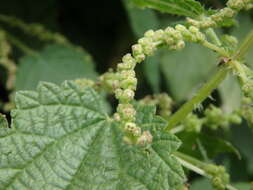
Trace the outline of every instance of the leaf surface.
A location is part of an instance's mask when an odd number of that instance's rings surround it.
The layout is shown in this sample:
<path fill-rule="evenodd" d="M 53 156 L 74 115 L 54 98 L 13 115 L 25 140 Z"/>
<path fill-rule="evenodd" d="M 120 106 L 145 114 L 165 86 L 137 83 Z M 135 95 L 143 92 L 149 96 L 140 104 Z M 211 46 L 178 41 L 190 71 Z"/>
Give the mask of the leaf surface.
<path fill-rule="evenodd" d="M 17 75 L 16 86 L 16 90 L 34 90 L 40 81 L 52 82 L 57 84 L 61 84 L 65 80 L 70 80 L 80 78 L 87 78 L 94 79 L 97 75 L 94 68 L 93 62 L 90 56 L 86 52 L 77 50 L 70 47 L 66 47 L 62 45 L 49 45 L 41 51 L 38 55 L 28 56 L 21 58 Z"/>
<path fill-rule="evenodd" d="M 140 127 L 144 130 L 149 130 L 153 136 L 153 144 L 146 147 L 142 147 L 125 144 L 122 140 L 123 135 L 120 129 L 120 125 L 109 118 L 103 108 L 101 99 L 93 89 L 89 88 L 82 89 L 74 83 L 67 81 L 60 86 L 47 82 L 40 83 L 36 91 L 21 91 L 16 94 L 16 109 L 11 112 L 12 118 L 11 130 L 1 125 L 0 130 L 0 189 L 9 190 L 37 190 L 126 190 L 176 190 L 177 186 L 185 181 L 184 173 L 181 166 L 171 153 L 180 147 L 180 141 L 174 135 L 160 131 L 166 126 L 166 122 L 159 117 L 154 115 L 155 111 L 154 107 L 138 107 L 137 122 Z"/>
<path fill-rule="evenodd" d="M 196 17 L 204 13 L 205 10 L 204 9 L 199 2 L 198 2 L 194 0 L 132 0 L 137 6 L 142 7 L 152 8 L 160 11 L 163 12 L 167 13 L 181 16 Z"/>

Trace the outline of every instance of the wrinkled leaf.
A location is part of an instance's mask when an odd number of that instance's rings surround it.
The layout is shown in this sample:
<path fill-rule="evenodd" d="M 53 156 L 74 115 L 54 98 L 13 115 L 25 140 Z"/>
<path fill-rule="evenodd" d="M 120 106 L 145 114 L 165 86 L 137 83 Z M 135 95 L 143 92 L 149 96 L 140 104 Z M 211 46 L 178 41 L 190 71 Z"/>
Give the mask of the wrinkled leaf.
<path fill-rule="evenodd" d="M 137 124 L 145 130 L 150 130 L 153 136 L 153 141 L 152 145 L 145 148 L 125 144 L 122 140 L 122 134 L 119 124 L 108 117 L 102 106 L 101 99 L 93 89 L 89 88 L 81 89 L 73 83 L 67 81 L 60 86 L 55 85 L 51 83 L 40 83 L 36 91 L 21 91 L 16 94 L 16 104 L 17 108 L 11 112 L 12 118 L 12 122 L 11 129 L 1 128 L 0 145 L 0 189 L 9 190 L 15 189 L 22 190 L 29 190 L 33 189 L 48 190 L 58 189 L 65 190 L 119 190 L 176 190 L 177 185 L 184 183 L 184 174 L 180 165 L 171 153 L 179 147 L 180 142 L 175 136 L 159 131 L 166 126 L 166 122 L 159 117 L 154 115 L 155 111 L 154 107 L 138 107 Z"/>
<path fill-rule="evenodd" d="M 141 7 L 145 7 L 155 9 L 160 11 L 163 12 L 176 15 L 192 17 L 196 17 L 204 13 L 205 10 L 204 9 L 199 2 L 198 2 L 194 0 L 132 0 L 137 6 Z"/>
<path fill-rule="evenodd" d="M 94 79 L 97 75 L 94 69 L 93 61 L 89 55 L 85 52 L 74 49 L 69 47 L 65 47 L 61 45 L 49 45 L 44 49 L 37 55 L 30 56 L 26 56 L 21 59 L 19 64 L 19 68 L 17 74 L 16 90 L 28 90 L 35 89 L 39 81 L 43 81 L 52 82 L 59 84 L 66 80 L 81 78 L 89 78 Z"/>
<path fill-rule="evenodd" d="M 198 141 L 200 142 L 202 146 L 205 150 L 207 154 L 208 158 L 212 159 L 214 158 L 221 153 L 229 152 L 230 153 L 234 153 L 240 160 L 241 156 L 238 150 L 229 142 L 221 138 L 215 136 L 207 135 L 203 133 L 198 134 L 186 132 L 179 135 L 179 137 L 183 142 L 187 142 L 188 143 L 183 143 L 181 147 L 180 146 L 180 151 L 198 158 L 201 159 L 203 158 L 201 154 L 201 152 L 198 146 Z"/>
<path fill-rule="evenodd" d="M 136 38 L 141 38 L 147 30 L 151 29 L 155 30 L 159 28 L 160 24 L 159 20 L 158 19 L 153 10 L 147 9 L 143 10 L 135 7 L 134 6 L 129 0 L 122 0 L 123 3 L 127 12 L 130 24 L 134 34 L 135 34 Z M 143 65 L 144 71 L 144 75 L 145 73 L 148 82 L 152 88 L 153 91 L 157 93 L 161 89 L 159 88 L 160 84 L 160 74 L 159 65 L 160 59 L 159 61 L 160 56 L 157 54 L 155 55 L 147 58 L 144 63 Z"/>
<path fill-rule="evenodd" d="M 166 80 L 167 86 L 170 90 L 173 96 L 173 98 L 180 101 L 188 98 L 193 95 L 197 88 L 199 88 L 212 74 L 217 63 L 217 59 L 215 54 L 209 50 L 197 44 L 187 44 L 185 48 L 181 52 L 172 51 L 174 52 L 169 51 L 165 51 L 162 58 L 161 64 L 161 68 Z"/>
<path fill-rule="evenodd" d="M 159 20 L 153 10 L 147 9 L 143 10 L 138 8 L 131 3 L 131 1 L 127 0 L 122 0 L 124 6 L 127 12 L 127 13 L 131 27 L 134 33 L 138 38 L 142 37 L 147 30 L 151 29 L 155 30 L 159 28 L 160 25 Z"/>

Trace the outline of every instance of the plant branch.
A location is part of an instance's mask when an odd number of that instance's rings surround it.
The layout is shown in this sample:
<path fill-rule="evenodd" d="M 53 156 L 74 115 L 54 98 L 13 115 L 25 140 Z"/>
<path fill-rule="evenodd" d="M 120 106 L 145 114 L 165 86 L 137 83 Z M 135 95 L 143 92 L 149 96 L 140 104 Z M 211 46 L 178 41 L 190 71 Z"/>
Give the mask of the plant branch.
<path fill-rule="evenodd" d="M 176 126 L 178 124 L 193 110 L 204 100 L 210 95 L 213 90 L 217 88 L 220 83 L 224 80 L 229 70 L 223 67 L 220 67 L 218 71 L 209 82 L 206 83 L 192 99 L 186 103 L 174 114 L 172 116 L 168 121 L 168 125 L 165 129 L 165 130 L 169 130 Z"/>
<path fill-rule="evenodd" d="M 206 172 L 204 168 L 205 168 L 206 164 L 206 163 L 200 161 L 194 158 L 179 152 L 174 152 L 173 154 L 176 158 L 182 165 L 183 166 L 188 169 L 195 172 L 196 173 L 204 177 L 211 179 L 214 176 L 212 176 Z M 229 190 L 237 190 L 236 188 L 229 184 L 227 184 L 226 187 Z"/>
<path fill-rule="evenodd" d="M 215 45 L 216 44 L 213 44 L 205 40 L 202 44 L 204 46 L 212 50 L 213 50 L 221 55 L 225 57 L 229 57 L 229 56 L 228 52 L 224 49 Z"/>
<path fill-rule="evenodd" d="M 235 59 L 241 59 L 248 51 L 252 45 L 253 43 L 253 28 L 248 34 L 239 47 L 234 57 L 232 58 Z"/>
<path fill-rule="evenodd" d="M 8 33 L 6 33 L 7 37 L 8 40 L 14 45 L 26 54 L 29 55 L 35 55 L 36 53 L 37 52 L 33 50 L 19 40 L 13 36 Z"/>
<path fill-rule="evenodd" d="M 210 95 L 212 91 L 218 87 L 221 82 L 225 79 L 228 72 L 227 68 L 223 66 L 219 68 L 218 72 L 210 79 L 210 81 L 205 84 L 192 99 L 183 105 L 177 112 L 172 115 L 168 121 L 168 125 L 165 129 L 165 130 L 169 130 L 176 126 L 178 124 L 191 112 L 195 109 L 197 105 L 198 105 L 203 101 Z M 227 64 L 233 64 L 233 60 L 240 59 L 245 55 L 252 45 L 253 43 L 253 29 L 246 37 L 242 44 L 241 45 L 238 49 L 235 54 Z M 217 52 L 224 56 L 229 57 L 226 52 L 222 52 L 223 49 L 216 46 L 210 43 L 206 42 L 205 43 L 206 47 L 210 46 L 210 49 L 213 49 L 217 47 Z"/>
<path fill-rule="evenodd" d="M 211 28 L 210 28 L 206 30 L 206 33 L 213 42 L 215 44 L 219 46 L 223 45 L 222 44 L 220 40 L 213 29 Z"/>

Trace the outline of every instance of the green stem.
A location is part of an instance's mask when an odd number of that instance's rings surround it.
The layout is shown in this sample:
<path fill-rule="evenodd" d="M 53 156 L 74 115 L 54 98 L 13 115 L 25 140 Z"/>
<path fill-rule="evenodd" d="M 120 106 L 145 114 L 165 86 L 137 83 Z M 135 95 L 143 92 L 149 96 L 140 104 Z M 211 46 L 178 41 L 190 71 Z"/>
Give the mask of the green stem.
<path fill-rule="evenodd" d="M 253 43 L 253 30 L 251 30 L 241 44 L 237 51 L 237 52 L 233 58 L 234 59 L 241 59 L 248 51 L 252 45 Z"/>
<path fill-rule="evenodd" d="M 212 28 L 208 28 L 206 31 L 206 33 L 210 38 L 213 42 L 215 44 L 219 46 L 223 45 L 222 44 L 220 40 L 213 29 Z"/>
<path fill-rule="evenodd" d="M 227 57 L 229 57 L 229 55 L 226 50 L 220 47 L 216 46 L 216 45 L 211 43 L 207 41 L 205 41 L 201 44 L 204 46 L 212 50 L 213 50 L 218 53 L 222 56 Z"/>
<path fill-rule="evenodd" d="M 192 157 L 180 152 L 175 152 L 172 154 L 176 156 L 176 157 L 181 159 L 189 163 L 190 163 L 196 167 L 201 168 L 203 171 L 206 166 L 206 163 L 204 163 Z"/>
<path fill-rule="evenodd" d="M 223 67 L 220 67 L 218 71 L 209 82 L 206 83 L 192 99 L 186 103 L 174 114 L 172 116 L 168 121 L 168 125 L 165 129 L 165 130 L 169 130 L 176 126 L 178 124 L 194 109 L 195 109 L 197 105 L 198 105 L 210 95 L 213 90 L 217 88 L 220 83 L 224 80 L 229 70 Z"/>
<path fill-rule="evenodd" d="M 193 98 L 182 106 L 176 113 L 172 115 L 168 121 L 168 125 L 165 129 L 165 130 L 169 130 L 176 126 L 178 124 L 191 112 L 195 109 L 195 107 L 208 97 L 214 89 L 216 89 L 220 83 L 224 80 L 229 70 L 223 67 L 220 67 L 218 71 L 209 82 L 206 83 Z M 241 45 L 238 49 L 235 55 L 231 57 L 232 61 L 227 65 L 231 64 L 233 64 L 233 60 L 240 59 L 245 55 L 252 45 L 253 43 L 253 29 L 247 36 Z M 217 49 L 216 51 L 222 55 L 228 57 L 229 57 L 226 51 L 208 42 L 204 42 L 206 43 L 202 44 L 211 49 Z"/>
<path fill-rule="evenodd" d="M 174 152 L 173 154 L 180 163 L 181 165 L 190 170 L 193 171 L 198 174 L 202 176 L 206 177 L 210 179 L 213 177 L 205 171 L 205 169 L 206 163 L 200 161 L 194 158 L 179 152 Z M 237 190 L 236 188 L 229 184 L 227 184 L 226 187 L 229 190 Z"/>
<path fill-rule="evenodd" d="M 19 40 L 13 36 L 8 33 L 6 33 L 8 40 L 18 48 L 26 54 L 29 55 L 33 55 L 37 54 L 36 51 L 33 50 L 27 46 Z"/>

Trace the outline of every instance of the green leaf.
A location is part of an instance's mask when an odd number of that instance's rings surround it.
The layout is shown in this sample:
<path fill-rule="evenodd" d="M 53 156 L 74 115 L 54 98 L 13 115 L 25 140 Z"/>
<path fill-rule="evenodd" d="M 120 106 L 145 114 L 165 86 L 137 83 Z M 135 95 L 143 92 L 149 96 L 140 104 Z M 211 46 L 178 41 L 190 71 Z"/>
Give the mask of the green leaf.
<path fill-rule="evenodd" d="M 36 91 L 21 91 L 16 94 L 16 104 L 17 108 L 11 112 L 12 118 L 12 123 L 11 128 L 5 134 L 0 136 L 0 189 L 9 190 L 15 189 L 22 190 L 40 189 L 41 190 L 96 190 L 176 190 L 176 187 L 184 182 L 185 178 L 181 166 L 171 153 L 175 151 L 180 145 L 180 141 L 174 136 L 168 133 L 161 132 L 161 129 L 165 128 L 166 122 L 159 117 L 154 115 L 155 111 L 154 107 L 137 107 L 137 123 L 144 130 L 149 129 L 153 136 L 153 141 L 152 145 L 145 147 L 134 146 L 125 144 L 122 140 L 123 135 L 120 129 L 120 125 L 108 117 L 103 109 L 101 99 L 93 89 L 89 88 L 81 89 L 76 84 L 66 81 L 60 86 L 47 82 L 40 83 Z M 1 125 L 0 131 L 3 130 Z"/>
<path fill-rule="evenodd" d="M 192 184 L 190 190 L 203 190 L 201 189 L 210 190 L 215 190 L 212 186 L 209 180 L 202 178 L 195 180 Z M 249 183 L 238 183 L 234 185 L 238 190 L 249 190 L 251 186 L 250 185 Z"/>
<path fill-rule="evenodd" d="M 244 125 L 243 125 L 239 127 L 235 127 L 231 128 L 232 134 L 232 139 L 233 143 L 237 146 L 243 157 L 246 158 L 247 162 L 247 168 L 249 173 L 253 174 L 253 151 L 252 147 L 253 131 L 250 127 L 249 129 L 245 123 Z"/>
<path fill-rule="evenodd" d="M 77 50 L 73 48 L 67 47 L 60 45 L 49 45 L 44 49 L 37 55 L 30 56 L 26 56 L 21 59 L 19 64 L 19 68 L 17 74 L 16 86 L 16 90 L 28 90 L 35 89 L 39 81 L 43 81 L 52 82 L 59 84 L 66 80 L 81 78 L 87 78 L 94 79 L 97 75 L 94 69 L 93 62 L 90 56 L 85 52 Z"/>
<path fill-rule="evenodd" d="M 218 88 L 219 91 L 221 96 L 222 102 L 222 107 L 225 112 L 230 113 L 235 110 L 239 108 L 241 104 L 241 90 L 238 82 L 234 76 L 229 75 L 226 78 L 221 84 Z"/>
<path fill-rule="evenodd" d="M 159 20 L 156 15 L 154 11 L 149 9 L 144 9 L 146 10 L 140 9 L 138 8 L 131 3 L 131 1 L 127 0 L 122 0 L 124 6 L 127 12 L 127 13 L 131 27 L 134 33 L 138 38 L 142 37 L 147 30 L 151 29 L 155 30 L 159 28 L 160 25 Z"/>
<path fill-rule="evenodd" d="M 203 190 L 201 189 L 210 190 L 214 190 L 209 180 L 202 178 L 195 180 L 192 184 L 190 190 Z"/>
<path fill-rule="evenodd" d="M 249 15 L 240 15 L 238 18 L 238 25 L 235 27 L 233 29 L 231 34 L 237 37 L 240 43 L 243 40 L 252 29 L 253 28 L 253 24 L 252 20 Z M 253 68 L 253 47 L 251 47 L 248 52 L 246 56 L 246 63 L 250 65 L 251 68 Z"/>
<path fill-rule="evenodd" d="M 134 6 L 129 0 L 122 0 L 123 3 L 127 12 L 130 24 L 134 34 L 135 34 L 136 38 L 141 38 L 147 30 L 151 29 L 155 30 L 159 28 L 160 24 L 159 20 L 153 10 L 147 9 L 143 10 L 135 7 Z M 159 85 L 160 87 L 160 75 L 159 64 L 160 60 L 159 59 L 160 57 L 157 53 L 157 55 L 150 57 L 147 58 L 143 65 L 144 71 L 144 73 L 146 77 L 148 82 L 152 88 L 155 93 L 158 93 L 160 90 Z"/>
<path fill-rule="evenodd" d="M 145 7 L 155 9 L 160 11 L 163 12 L 176 15 L 183 16 L 193 17 L 197 17 L 204 13 L 205 10 L 204 9 L 199 2 L 198 2 L 194 0 L 132 0 L 137 6 L 141 7 Z"/>
<path fill-rule="evenodd" d="M 180 150 L 181 151 L 194 157 L 201 159 L 203 159 L 203 154 L 202 156 L 201 151 L 198 146 L 198 141 L 199 141 L 206 152 L 208 158 L 212 159 L 214 158 L 218 155 L 222 153 L 232 153 L 236 155 L 239 160 L 241 157 L 240 153 L 231 143 L 226 140 L 209 134 L 209 135 L 201 133 L 199 134 L 186 132 L 181 134 L 180 133 L 179 138 L 184 142 L 188 142 L 181 145 Z"/>
<path fill-rule="evenodd" d="M 166 51 L 162 58 L 161 65 L 161 69 L 165 77 L 168 89 L 170 89 L 174 99 L 178 100 L 178 101 L 186 99 L 190 97 L 201 84 L 207 80 L 214 70 L 217 59 L 215 54 L 209 50 L 197 44 L 187 44 L 186 48 L 179 52 L 173 51 L 175 52 L 170 52 Z"/>

